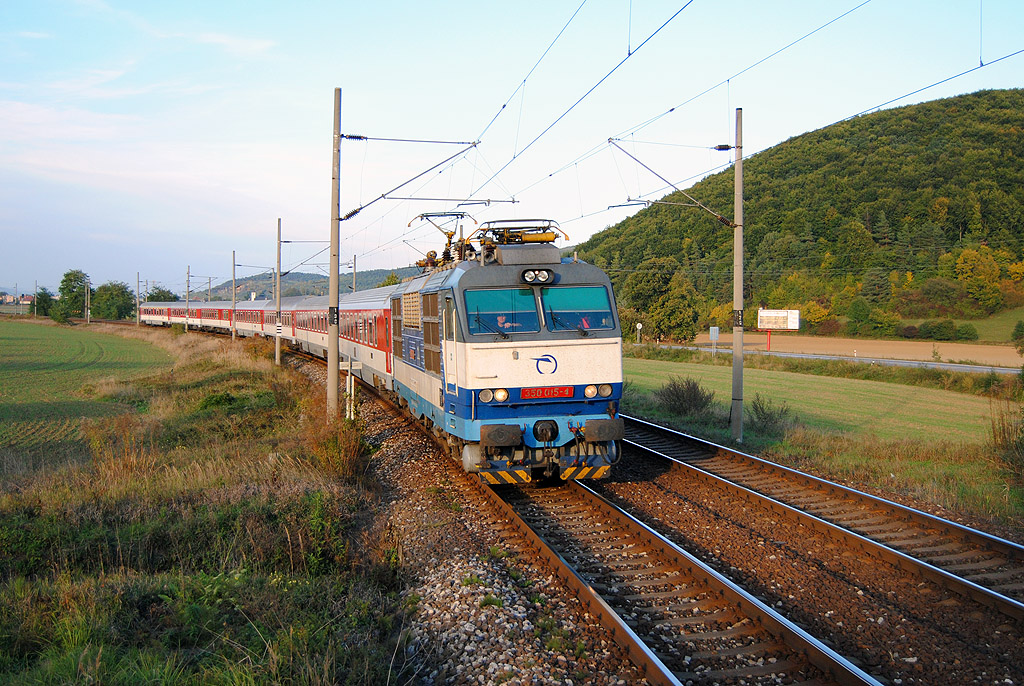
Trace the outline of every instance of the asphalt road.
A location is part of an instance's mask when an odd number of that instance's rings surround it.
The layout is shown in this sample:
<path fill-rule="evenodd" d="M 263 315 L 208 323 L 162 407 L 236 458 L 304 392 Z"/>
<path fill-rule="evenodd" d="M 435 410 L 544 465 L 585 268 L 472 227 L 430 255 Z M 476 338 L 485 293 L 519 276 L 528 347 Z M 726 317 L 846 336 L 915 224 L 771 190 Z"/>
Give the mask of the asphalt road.
<path fill-rule="evenodd" d="M 765 355 L 790 358 L 811 359 L 838 360 L 866 364 L 874 364 L 890 366 L 926 368 L 974 373 L 993 373 L 1010 375 L 1022 373 L 1022 369 L 1018 367 L 1009 367 L 962 364 L 937 361 L 907 360 L 868 357 L 802 353 L 781 352 L 757 350 L 745 350 L 743 355 Z M 689 349 L 712 352 L 712 348 L 708 346 L 689 347 Z M 732 354 L 731 349 L 719 347 L 716 354 Z M 662 347 L 681 348 L 685 346 L 664 346 Z"/>

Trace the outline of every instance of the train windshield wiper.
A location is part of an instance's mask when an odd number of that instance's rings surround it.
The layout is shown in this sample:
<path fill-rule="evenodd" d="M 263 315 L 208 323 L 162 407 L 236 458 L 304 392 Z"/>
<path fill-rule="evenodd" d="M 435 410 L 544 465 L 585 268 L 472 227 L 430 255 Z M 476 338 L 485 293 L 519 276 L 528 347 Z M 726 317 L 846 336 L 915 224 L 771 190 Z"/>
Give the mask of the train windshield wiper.
<path fill-rule="evenodd" d="M 490 324 L 480 316 L 478 311 L 475 316 L 475 322 L 478 327 L 485 329 L 493 333 L 499 334 L 503 338 L 507 339 L 510 336 L 505 332 L 491 324 Z"/>
<path fill-rule="evenodd" d="M 580 325 L 574 326 L 567 322 L 559 316 L 555 314 L 553 310 L 549 308 L 548 310 L 548 314 L 552 322 L 558 325 L 565 330 L 570 330 L 575 328 L 580 334 L 582 336 L 589 336 L 588 332 Z"/>

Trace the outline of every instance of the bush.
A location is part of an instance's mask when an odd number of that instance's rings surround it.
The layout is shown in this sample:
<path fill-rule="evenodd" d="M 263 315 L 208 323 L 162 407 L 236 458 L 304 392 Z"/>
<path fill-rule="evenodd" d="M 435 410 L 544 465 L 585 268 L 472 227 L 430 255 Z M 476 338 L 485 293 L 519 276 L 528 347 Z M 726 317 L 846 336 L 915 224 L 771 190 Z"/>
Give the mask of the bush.
<path fill-rule="evenodd" d="M 841 326 L 840 322 L 836 319 L 827 319 L 815 325 L 813 330 L 817 335 L 831 336 L 839 333 Z"/>
<path fill-rule="evenodd" d="M 905 338 L 912 339 L 919 337 L 919 331 L 917 326 L 911 325 L 907 325 L 900 330 L 900 335 Z"/>
<path fill-rule="evenodd" d="M 746 405 L 746 412 L 751 428 L 759 434 L 775 436 L 783 434 L 786 430 L 796 423 L 796 417 L 788 403 L 782 402 L 777 405 L 772 400 L 757 393 L 752 401 Z"/>
<path fill-rule="evenodd" d="M 63 324 L 69 322 L 69 316 L 66 307 L 59 301 L 50 308 L 49 315 L 53 321 L 59 324 Z"/>
<path fill-rule="evenodd" d="M 956 328 L 956 340 L 978 340 L 979 336 L 978 332 L 975 326 L 969 323 L 965 323 Z"/>
<path fill-rule="evenodd" d="M 957 328 L 955 322 L 950 319 L 939 321 L 928 321 L 922 322 L 919 328 L 919 337 L 943 341 L 950 341 L 956 339 Z"/>
<path fill-rule="evenodd" d="M 697 380 L 690 378 L 671 377 L 665 385 L 654 393 L 656 399 L 666 412 L 680 416 L 697 416 L 705 414 L 711 409 L 715 392 L 703 388 Z"/>
<path fill-rule="evenodd" d="M 1024 356 L 1024 321 L 1018 320 L 1011 335 L 1011 339 L 1018 353 Z"/>

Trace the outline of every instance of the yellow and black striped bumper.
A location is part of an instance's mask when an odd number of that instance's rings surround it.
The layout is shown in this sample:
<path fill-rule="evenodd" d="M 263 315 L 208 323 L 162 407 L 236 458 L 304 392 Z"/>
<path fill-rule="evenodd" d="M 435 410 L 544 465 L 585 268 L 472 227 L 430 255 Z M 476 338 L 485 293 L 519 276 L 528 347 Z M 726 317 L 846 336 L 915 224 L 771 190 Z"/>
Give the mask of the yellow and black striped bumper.
<path fill-rule="evenodd" d="M 603 478 L 607 473 L 610 468 L 608 465 L 594 467 L 590 466 L 569 467 L 565 467 L 561 469 L 560 475 L 563 480 L 576 479 L 596 479 Z"/>
<path fill-rule="evenodd" d="M 501 469 L 487 470 L 479 472 L 479 476 L 483 482 L 492 485 L 498 485 L 528 483 L 532 481 L 530 469 L 522 469 L 510 468 L 508 469 Z"/>

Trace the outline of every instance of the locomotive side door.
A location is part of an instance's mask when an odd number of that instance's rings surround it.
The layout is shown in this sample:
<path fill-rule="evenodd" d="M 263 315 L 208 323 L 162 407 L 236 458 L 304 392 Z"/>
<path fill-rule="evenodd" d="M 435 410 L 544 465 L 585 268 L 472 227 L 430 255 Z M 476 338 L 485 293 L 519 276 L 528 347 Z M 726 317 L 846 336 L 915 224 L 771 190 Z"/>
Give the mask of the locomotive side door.
<path fill-rule="evenodd" d="M 446 395 L 451 394 L 457 397 L 458 389 L 456 342 L 456 329 L 457 325 L 454 298 L 449 295 L 445 295 L 442 319 L 442 347 L 443 369 Z"/>

